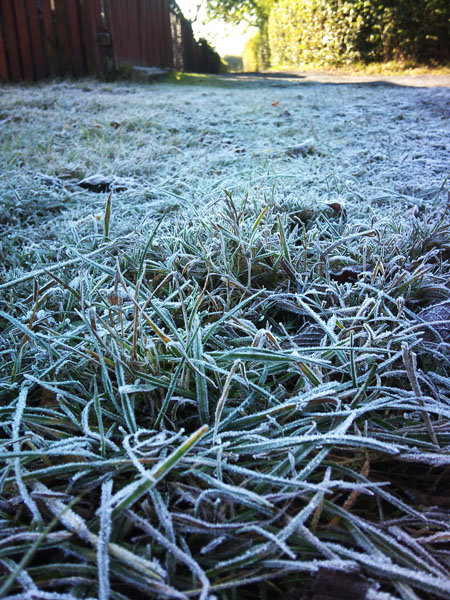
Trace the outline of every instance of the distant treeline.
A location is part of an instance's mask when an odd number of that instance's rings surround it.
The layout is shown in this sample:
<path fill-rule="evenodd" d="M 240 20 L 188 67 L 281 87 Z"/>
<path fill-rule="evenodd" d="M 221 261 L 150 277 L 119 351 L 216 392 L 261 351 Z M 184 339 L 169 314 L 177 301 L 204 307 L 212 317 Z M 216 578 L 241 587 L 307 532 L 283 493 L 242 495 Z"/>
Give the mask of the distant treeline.
<path fill-rule="evenodd" d="M 446 63 L 450 61 L 450 0 L 279 0 L 272 2 L 266 18 L 259 21 L 259 34 L 248 43 L 244 57 L 245 67 L 256 69 L 268 66 L 313 64 L 320 65 L 340 65 L 361 62 L 365 63 L 395 60 L 413 63 Z"/>

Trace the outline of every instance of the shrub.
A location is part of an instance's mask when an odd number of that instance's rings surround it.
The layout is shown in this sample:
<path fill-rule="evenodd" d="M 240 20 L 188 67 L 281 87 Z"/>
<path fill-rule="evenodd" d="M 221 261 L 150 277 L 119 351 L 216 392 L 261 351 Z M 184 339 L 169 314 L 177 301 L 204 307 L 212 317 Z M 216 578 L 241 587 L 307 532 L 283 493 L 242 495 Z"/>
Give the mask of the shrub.
<path fill-rule="evenodd" d="M 232 72 L 239 72 L 243 70 L 243 63 L 242 56 L 229 55 L 225 55 L 224 60 L 227 65 L 227 70 L 231 71 Z"/>
<path fill-rule="evenodd" d="M 270 63 L 270 55 L 267 31 L 259 32 L 254 36 L 248 40 L 244 48 L 243 55 L 243 70 L 252 72 L 256 71 L 260 71 L 268 67 Z"/>
<path fill-rule="evenodd" d="M 207 40 L 201 38 L 198 43 L 198 45 L 200 56 L 200 66 L 199 71 L 205 73 L 219 73 L 226 72 L 226 64 L 222 60 L 220 56 L 214 48 L 209 44 Z"/>
<path fill-rule="evenodd" d="M 316 64 L 320 65 L 395 60 L 411 60 L 421 62 L 433 60 L 444 61 L 450 58 L 449 30 L 450 6 L 445 0 L 398 0 L 394 2 L 387 0 L 280 0 L 272 9 L 269 17 L 268 34 L 273 65 L 294 64 Z"/>

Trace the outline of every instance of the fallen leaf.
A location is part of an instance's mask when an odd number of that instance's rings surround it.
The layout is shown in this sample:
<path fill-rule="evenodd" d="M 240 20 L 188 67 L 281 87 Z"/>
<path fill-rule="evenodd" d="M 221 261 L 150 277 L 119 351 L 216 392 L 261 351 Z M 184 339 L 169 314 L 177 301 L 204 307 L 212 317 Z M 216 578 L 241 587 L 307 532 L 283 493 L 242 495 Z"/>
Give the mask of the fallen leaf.
<path fill-rule="evenodd" d="M 312 585 L 313 599 L 319 598 L 325 600 L 347 600 L 350 598 L 353 600 L 364 600 L 369 589 L 369 584 L 362 574 L 355 572 L 347 572 L 335 569 L 321 568 L 317 574 Z"/>
<path fill-rule="evenodd" d="M 58 405 L 57 397 L 55 393 L 43 387 L 41 387 L 41 406 L 47 407 L 54 406 Z"/>
<path fill-rule="evenodd" d="M 83 188 L 96 193 L 109 192 L 113 190 L 118 192 L 125 191 L 136 184 L 131 178 L 120 178 L 109 175 L 95 174 L 78 182 L 78 185 Z"/>
<path fill-rule="evenodd" d="M 333 209 L 336 213 L 340 213 L 343 209 L 343 207 L 340 203 L 336 202 L 331 202 L 333 203 L 327 203 L 327 207 L 328 206 Z"/>
<path fill-rule="evenodd" d="M 358 281 L 358 276 L 362 273 L 363 269 L 360 265 L 354 265 L 356 266 L 342 268 L 341 270 L 336 272 L 330 271 L 330 279 L 337 281 L 340 283 L 353 283 Z"/>

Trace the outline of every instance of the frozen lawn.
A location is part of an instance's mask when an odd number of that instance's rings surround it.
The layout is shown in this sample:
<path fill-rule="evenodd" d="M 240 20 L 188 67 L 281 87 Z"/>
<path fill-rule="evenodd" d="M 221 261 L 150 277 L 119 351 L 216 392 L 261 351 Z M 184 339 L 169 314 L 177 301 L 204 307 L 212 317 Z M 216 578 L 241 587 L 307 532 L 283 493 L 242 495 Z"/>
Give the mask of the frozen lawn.
<path fill-rule="evenodd" d="M 50 239 L 61 226 L 65 232 L 104 207 L 105 196 L 87 193 L 74 184 L 86 177 L 99 173 L 132 179 L 129 190 L 113 195 L 113 231 L 121 234 L 145 216 L 156 214 L 168 207 L 181 208 L 184 216 L 221 198 L 225 188 L 240 198 L 248 190 L 252 199 L 266 196 L 270 201 L 315 204 L 339 199 L 353 204 L 349 217 L 364 218 L 392 211 L 392 215 L 405 214 L 405 208 L 429 203 L 443 184 L 449 169 L 450 88 L 418 88 L 375 84 L 323 85 L 283 79 L 234 85 L 225 79 L 212 86 L 160 85 L 146 86 L 89 83 L 0 88 L 1 184 L 2 219 L 14 227 L 10 235 L 25 235 L 29 242 L 42 239 L 41 226 Z M 307 143 L 307 156 L 289 157 L 289 150 Z M 31 248 L 30 264 L 37 261 Z M 16 224 L 25 227 L 19 232 Z"/>
<path fill-rule="evenodd" d="M 86 82 L 0 87 L 0 376 L 2 432 L 0 560 L 3 566 L 0 597 L 64 599 L 208 598 L 261 600 L 326 593 L 328 579 L 370 600 L 450 598 L 449 558 L 450 330 L 450 218 L 449 213 L 450 87 L 414 87 L 376 82 L 332 84 L 286 77 L 222 78 L 185 77 L 181 82 L 149 85 Z"/>

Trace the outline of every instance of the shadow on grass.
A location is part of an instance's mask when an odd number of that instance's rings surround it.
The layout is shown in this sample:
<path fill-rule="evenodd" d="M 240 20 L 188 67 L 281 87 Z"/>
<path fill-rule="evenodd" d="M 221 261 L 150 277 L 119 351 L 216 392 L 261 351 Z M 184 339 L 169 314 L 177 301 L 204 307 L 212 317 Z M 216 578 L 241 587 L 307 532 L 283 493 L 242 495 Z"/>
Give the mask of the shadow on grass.
<path fill-rule="evenodd" d="M 339 85 L 401 88 L 425 88 L 439 86 L 450 87 L 450 75 L 400 75 L 396 76 L 379 74 L 375 75 L 353 74 L 344 74 L 321 72 L 306 72 L 301 73 L 289 72 L 254 72 L 215 74 L 207 74 L 170 72 L 164 82 L 178 85 L 232 88 L 254 87 L 262 84 L 278 88 L 311 85 Z"/>
<path fill-rule="evenodd" d="M 170 83 L 181 85 L 217 87 L 223 87 L 227 88 L 248 86 L 252 88 L 255 84 L 266 83 L 270 83 L 273 85 L 288 85 L 302 81 L 305 77 L 304 75 L 287 73 L 258 73 L 260 72 L 244 73 L 208 74 L 179 72 L 173 71 L 168 74 L 164 81 Z"/>

